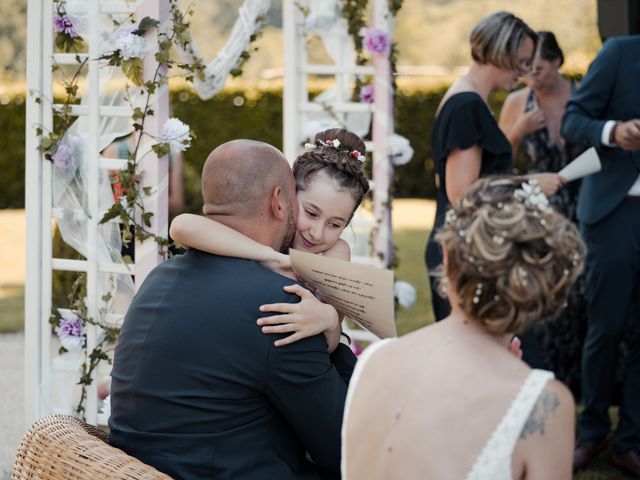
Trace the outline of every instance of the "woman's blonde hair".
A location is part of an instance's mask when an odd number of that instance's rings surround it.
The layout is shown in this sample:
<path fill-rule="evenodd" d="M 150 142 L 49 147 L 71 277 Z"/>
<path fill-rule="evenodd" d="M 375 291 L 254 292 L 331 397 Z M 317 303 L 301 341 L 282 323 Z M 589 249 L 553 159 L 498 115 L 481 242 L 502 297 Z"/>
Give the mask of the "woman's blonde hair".
<path fill-rule="evenodd" d="M 585 248 L 575 225 L 545 203 L 546 199 L 535 184 L 522 177 L 488 177 L 478 181 L 459 203 L 447 213 L 447 220 L 436 238 L 446 252 L 447 261 L 446 276 L 450 288 L 454 288 L 459 299 L 459 305 L 469 317 L 477 320 L 489 331 L 496 333 L 519 333 L 534 321 L 552 318 L 564 307 L 571 286 L 582 270 L 585 252 Z"/>
<path fill-rule="evenodd" d="M 490 64 L 502 69 L 520 70 L 518 63 L 518 51 L 524 41 L 528 37 L 533 41 L 534 51 L 537 44 L 537 34 L 521 19 L 510 13 L 501 11 L 488 15 L 477 23 L 472 30 L 470 35 L 471 55 L 474 61 L 481 64 Z"/>

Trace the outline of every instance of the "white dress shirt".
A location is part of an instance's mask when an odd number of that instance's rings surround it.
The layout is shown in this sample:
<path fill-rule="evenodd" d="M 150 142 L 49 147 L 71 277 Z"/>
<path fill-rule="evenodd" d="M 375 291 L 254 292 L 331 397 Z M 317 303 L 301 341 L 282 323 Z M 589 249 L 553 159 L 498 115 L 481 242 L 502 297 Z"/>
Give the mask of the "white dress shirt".
<path fill-rule="evenodd" d="M 601 141 L 603 145 L 611 147 L 615 147 L 616 143 L 610 142 L 611 129 L 612 130 L 616 122 L 614 120 L 610 120 L 605 123 L 603 128 L 601 137 Z M 631 187 L 627 194 L 633 196 L 640 196 L 640 173 L 638 177 Z"/>

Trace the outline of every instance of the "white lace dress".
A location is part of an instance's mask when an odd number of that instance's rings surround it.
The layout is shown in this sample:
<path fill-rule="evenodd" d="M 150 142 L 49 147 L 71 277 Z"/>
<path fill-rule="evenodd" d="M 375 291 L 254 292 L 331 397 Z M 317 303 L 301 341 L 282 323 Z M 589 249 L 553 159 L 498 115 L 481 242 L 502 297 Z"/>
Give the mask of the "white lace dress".
<path fill-rule="evenodd" d="M 490 437 L 466 477 L 467 480 L 512 480 L 512 455 L 524 425 L 549 380 L 554 378 L 553 373 L 549 371 L 534 369 L 530 373 L 521 387 L 516 397 Z M 358 360 L 350 382 L 345 404 L 342 435 L 342 453 L 341 468 L 343 480 L 347 480 L 347 473 L 348 452 L 346 446 L 346 424 L 353 395 L 360 376 L 367 361 L 373 353 L 392 339 L 388 339 L 376 343 L 368 347 Z"/>

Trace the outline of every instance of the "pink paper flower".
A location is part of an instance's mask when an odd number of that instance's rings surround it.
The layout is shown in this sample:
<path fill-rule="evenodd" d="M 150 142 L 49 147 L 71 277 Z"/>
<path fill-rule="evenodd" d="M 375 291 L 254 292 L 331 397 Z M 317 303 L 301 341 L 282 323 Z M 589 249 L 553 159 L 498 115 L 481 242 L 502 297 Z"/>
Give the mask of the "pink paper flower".
<path fill-rule="evenodd" d="M 373 103 L 375 98 L 375 91 L 373 86 L 371 85 L 365 85 L 360 89 L 360 93 L 359 95 L 361 102 L 366 103 Z"/>
<path fill-rule="evenodd" d="M 72 38 L 75 38 L 79 36 L 74 25 L 71 20 L 66 13 L 54 15 L 54 28 L 56 32 L 65 34 Z"/>
<path fill-rule="evenodd" d="M 364 47 L 372 54 L 380 54 L 387 53 L 390 48 L 390 43 L 389 38 L 386 32 L 378 28 L 362 28 L 359 33 L 363 40 Z"/>
<path fill-rule="evenodd" d="M 85 329 L 80 318 L 72 312 L 64 311 L 60 311 L 61 317 L 58 326 L 54 329 L 59 338 L 62 346 L 69 351 L 80 351 L 84 345 L 85 338 L 84 340 Z"/>

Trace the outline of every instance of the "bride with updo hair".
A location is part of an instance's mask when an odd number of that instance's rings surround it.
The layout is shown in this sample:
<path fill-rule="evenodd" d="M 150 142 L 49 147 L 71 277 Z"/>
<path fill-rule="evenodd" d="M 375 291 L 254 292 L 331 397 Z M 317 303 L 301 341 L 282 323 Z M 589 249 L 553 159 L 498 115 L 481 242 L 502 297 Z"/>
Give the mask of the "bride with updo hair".
<path fill-rule="evenodd" d="M 347 397 L 343 427 L 343 479 L 367 478 L 500 479 L 571 479 L 575 405 L 569 390 L 548 371 L 532 369 L 506 348 L 512 338 L 534 322 L 552 318 L 564 307 L 570 287 L 582 270 L 585 250 L 575 225 L 551 208 L 535 180 L 518 177 L 489 177 L 478 181 L 447 215 L 445 223 L 436 237 L 444 252 L 444 265 L 439 286 L 452 305 L 451 314 L 444 320 L 398 339 L 381 341 L 366 349 L 356 366 Z"/>

